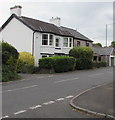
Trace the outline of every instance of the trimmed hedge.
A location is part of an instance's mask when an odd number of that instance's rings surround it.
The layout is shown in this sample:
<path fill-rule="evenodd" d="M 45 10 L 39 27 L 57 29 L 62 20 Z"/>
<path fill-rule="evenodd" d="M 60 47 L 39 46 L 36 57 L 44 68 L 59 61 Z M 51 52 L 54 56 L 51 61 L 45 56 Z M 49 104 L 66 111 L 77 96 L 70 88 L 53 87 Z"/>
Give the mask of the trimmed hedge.
<path fill-rule="evenodd" d="M 91 48 L 87 47 L 76 47 L 72 48 L 69 52 L 69 56 L 71 56 L 75 58 L 76 58 L 76 69 L 80 70 L 87 69 L 91 69 L 93 66 L 92 62 L 93 56 L 93 50 Z"/>
<path fill-rule="evenodd" d="M 39 66 L 42 70 L 42 68 L 47 69 L 54 69 L 54 71 L 58 73 L 63 72 L 71 71 L 75 69 L 75 66 L 76 62 L 75 58 L 66 56 L 56 56 L 52 57 L 48 57 L 40 59 L 39 60 Z"/>

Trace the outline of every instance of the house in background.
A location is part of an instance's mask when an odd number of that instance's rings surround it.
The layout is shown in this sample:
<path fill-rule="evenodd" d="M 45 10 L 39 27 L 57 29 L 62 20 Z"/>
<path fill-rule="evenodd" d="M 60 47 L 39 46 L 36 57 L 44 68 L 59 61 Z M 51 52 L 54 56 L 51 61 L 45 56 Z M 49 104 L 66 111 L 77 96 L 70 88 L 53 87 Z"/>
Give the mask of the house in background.
<path fill-rule="evenodd" d="M 94 42 L 77 31 L 76 30 L 61 26 L 60 23 L 60 21 L 61 19 L 57 17 L 55 18 L 52 17 L 50 20 L 50 23 L 45 22 L 31 18 L 27 17 L 21 16 L 21 11 L 22 7 L 20 6 L 15 6 L 11 8 L 10 7 L 11 15 L 8 20 L 4 23 L 0 29 L 0 38 L 1 42 L 3 40 L 11 44 L 12 45 L 20 52 L 24 51 L 29 52 L 35 57 L 35 64 L 37 67 L 38 63 L 38 59 L 42 58 L 43 57 L 47 57 L 55 55 L 67 55 L 69 54 L 69 50 L 75 46 L 88 46 L 92 48 L 92 42 Z"/>
<path fill-rule="evenodd" d="M 99 62 L 103 61 L 107 62 L 107 65 L 110 66 L 115 66 L 115 51 L 113 47 L 105 47 L 93 46 L 94 56 L 94 61 Z"/>

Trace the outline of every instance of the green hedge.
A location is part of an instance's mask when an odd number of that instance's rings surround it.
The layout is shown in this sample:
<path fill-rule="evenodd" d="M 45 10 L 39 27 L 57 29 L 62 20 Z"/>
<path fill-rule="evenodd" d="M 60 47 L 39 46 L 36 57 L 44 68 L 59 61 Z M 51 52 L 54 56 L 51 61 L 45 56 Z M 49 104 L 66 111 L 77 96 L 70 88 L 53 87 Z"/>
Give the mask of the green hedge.
<path fill-rule="evenodd" d="M 93 66 L 94 68 L 107 67 L 107 62 L 103 61 L 101 62 L 93 62 Z"/>
<path fill-rule="evenodd" d="M 46 69 L 54 69 L 54 71 L 58 73 L 61 72 L 65 72 L 74 70 L 75 66 L 76 63 L 75 58 L 66 56 L 56 56 L 52 57 L 48 57 L 40 59 L 39 60 L 39 67 L 43 69 L 43 68 Z"/>
<path fill-rule="evenodd" d="M 39 67 L 41 68 L 50 69 L 54 68 L 55 61 L 54 57 L 47 57 L 39 59 Z"/>
<path fill-rule="evenodd" d="M 92 60 L 93 58 L 93 50 L 91 48 L 87 47 L 76 47 L 72 48 L 69 52 L 69 56 L 71 56 L 75 58 L 76 58 L 76 69 L 80 70 L 87 69 L 91 69 L 93 66 Z"/>
<path fill-rule="evenodd" d="M 19 53 L 18 52 L 14 47 L 7 43 L 3 42 L 1 43 L 2 47 L 2 82 L 5 82 L 13 80 L 20 78 L 19 77 L 17 73 L 17 61 Z"/>

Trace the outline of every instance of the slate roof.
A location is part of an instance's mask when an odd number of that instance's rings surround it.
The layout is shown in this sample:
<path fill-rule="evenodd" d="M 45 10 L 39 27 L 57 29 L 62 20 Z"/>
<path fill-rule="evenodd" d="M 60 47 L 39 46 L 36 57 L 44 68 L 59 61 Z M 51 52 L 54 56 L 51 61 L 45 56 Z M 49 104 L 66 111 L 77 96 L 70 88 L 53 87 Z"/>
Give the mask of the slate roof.
<path fill-rule="evenodd" d="M 79 32 L 73 29 L 61 26 L 61 28 L 62 30 L 70 32 L 74 37 L 74 38 L 79 39 L 86 40 L 92 42 L 90 41 L 94 42 Z"/>
<path fill-rule="evenodd" d="M 94 53 L 94 54 L 103 55 L 111 55 L 111 54 L 114 49 L 113 47 L 93 47 Z"/>
<path fill-rule="evenodd" d="M 0 29 L 0 32 L 10 21 L 11 20 L 13 19 L 11 18 L 15 18 L 17 19 L 24 24 L 34 31 L 37 31 L 43 33 L 51 33 L 56 35 L 65 36 L 72 37 L 83 40 L 92 42 L 94 41 L 92 41 L 88 38 L 83 35 L 77 31 L 76 30 L 64 27 L 60 26 L 62 27 L 57 27 L 56 25 L 49 23 L 38 20 L 31 18 L 22 16 L 20 17 L 16 16 L 18 15 L 12 14 L 8 20 L 4 23 Z"/>

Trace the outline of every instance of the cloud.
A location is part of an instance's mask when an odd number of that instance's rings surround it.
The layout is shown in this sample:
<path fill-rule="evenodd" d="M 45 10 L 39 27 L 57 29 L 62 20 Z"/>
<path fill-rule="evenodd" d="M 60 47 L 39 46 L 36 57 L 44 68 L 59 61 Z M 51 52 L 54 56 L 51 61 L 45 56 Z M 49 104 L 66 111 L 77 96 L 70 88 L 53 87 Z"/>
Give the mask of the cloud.
<path fill-rule="evenodd" d="M 3 19 L 1 23 L 0 24 L 2 25 L 10 15 L 10 13 L 9 8 L 17 4 L 22 6 L 22 15 L 38 19 L 44 21 L 48 22 L 51 17 L 55 17 L 57 16 L 61 18 L 61 25 L 76 29 L 91 39 L 95 41 L 93 42 L 99 42 L 105 45 L 105 25 L 107 24 L 111 24 L 113 21 L 113 7 L 112 9 L 113 3 L 111 2 L 63 2 L 65 1 L 61 2 L 33 2 L 30 0 L 31 2 L 23 2 L 19 0 L 19 2 L 7 2 L 6 4 L 2 5 L 2 17 Z M 112 25 L 108 25 L 108 35 L 109 45 L 112 40 L 113 40 L 112 35 Z"/>

